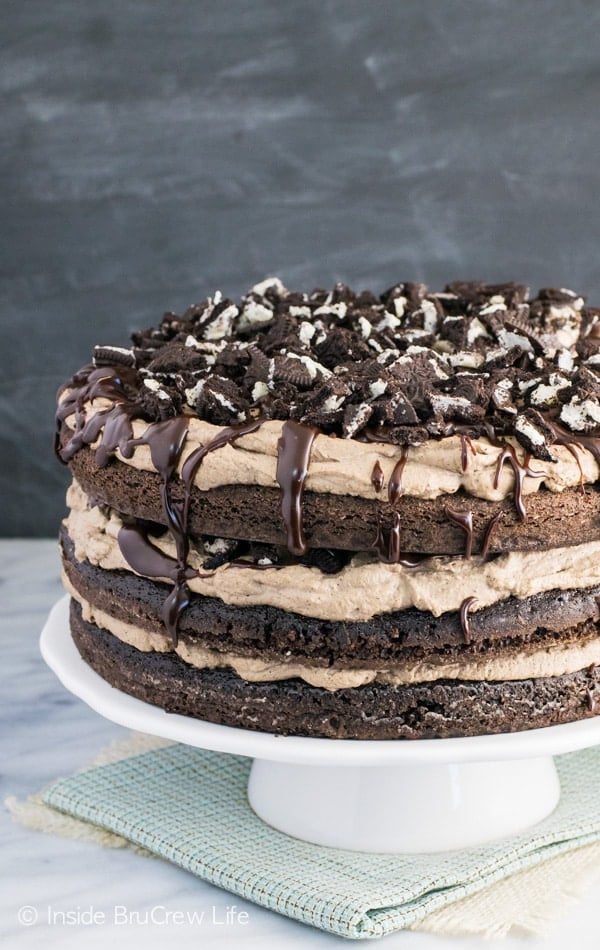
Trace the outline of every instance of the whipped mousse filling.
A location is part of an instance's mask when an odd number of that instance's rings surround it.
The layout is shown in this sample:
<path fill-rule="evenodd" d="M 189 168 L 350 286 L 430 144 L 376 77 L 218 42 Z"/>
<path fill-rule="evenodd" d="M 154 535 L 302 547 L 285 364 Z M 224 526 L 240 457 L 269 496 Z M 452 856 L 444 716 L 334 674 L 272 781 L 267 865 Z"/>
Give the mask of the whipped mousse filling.
<path fill-rule="evenodd" d="M 552 446 L 553 461 L 530 460 L 528 468 L 524 448 L 513 438 L 505 437 L 501 446 L 483 437 L 466 440 L 454 435 L 405 448 L 383 442 L 361 442 L 351 439 L 342 439 L 318 433 L 312 444 L 309 467 L 304 486 L 307 491 L 372 499 L 376 494 L 374 475 L 376 471 L 379 491 L 386 490 L 400 477 L 402 495 L 429 500 L 445 494 L 452 495 L 462 489 L 468 494 L 485 500 L 500 501 L 514 493 L 516 474 L 512 464 L 498 464 L 506 444 L 512 448 L 517 463 L 532 473 L 524 475 L 521 493 L 527 495 L 539 490 L 542 485 L 553 493 L 595 481 L 600 477 L 600 466 L 590 451 L 578 442 L 576 433 L 569 447 L 556 444 Z M 203 492 L 225 485 L 252 485 L 277 489 L 277 458 L 284 422 L 270 420 L 262 423 L 257 429 L 205 456 L 192 483 Z M 223 429 L 219 427 L 190 415 L 185 444 L 175 469 L 180 475 L 187 459 L 203 446 L 209 445 Z M 126 458 L 117 447 L 115 454 L 120 461 L 141 471 L 155 471 L 150 446 L 142 443 L 149 424 L 134 418 L 131 425 L 136 447 Z M 112 404 L 106 398 L 97 398 L 84 405 L 85 416 L 89 420 Z M 74 429 L 75 419 L 72 414 L 65 421 L 69 428 Z M 71 392 L 67 388 L 62 396 L 63 402 Z M 90 445 L 97 448 L 99 439 Z"/>
<path fill-rule="evenodd" d="M 168 636 L 143 629 L 134 624 L 118 619 L 88 603 L 64 575 L 63 582 L 70 595 L 81 605 L 83 619 L 100 627 L 141 652 L 174 652 L 190 666 L 199 669 L 230 668 L 243 679 L 250 682 L 270 682 L 298 678 L 310 685 L 332 691 L 358 687 L 371 683 L 403 685 L 450 679 L 465 681 L 498 681 L 553 677 L 576 672 L 600 662 L 600 637 L 594 637 L 574 645 L 558 645 L 528 652 L 521 650 L 508 653 L 448 660 L 434 657 L 414 662 L 385 664 L 379 669 L 320 668 L 297 662 L 280 662 L 240 656 L 233 653 L 213 650 L 183 641 L 174 646 Z"/>
<path fill-rule="evenodd" d="M 187 561 L 190 573 L 186 583 L 192 593 L 217 599 L 235 606 L 268 605 L 305 616 L 334 621 L 367 621 L 380 614 L 412 608 L 430 612 L 436 617 L 451 611 L 460 611 L 468 599 L 470 613 L 511 597 L 524 598 L 546 591 L 593 587 L 598 583 L 600 540 L 584 544 L 533 552 L 511 552 L 486 561 L 479 557 L 429 557 L 410 567 L 397 563 L 388 564 L 367 553 L 357 554 L 338 574 L 326 575 L 317 568 L 298 563 L 266 570 L 233 570 L 228 563 L 209 573 L 201 568 L 206 555 L 191 547 Z M 76 559 L 109 570 L 120 570 L 135 573 L 120 549 L 118 536 L 124 523 L 114 510 L 91 507 L 81 487 L 75 481 L 68 491 L 67 502 L 71 510 L 65 524 L 74 546 Z M 172 559 L 176 554 L 175 544 L 169 534 L 152 540 L 155 547 Z"/>

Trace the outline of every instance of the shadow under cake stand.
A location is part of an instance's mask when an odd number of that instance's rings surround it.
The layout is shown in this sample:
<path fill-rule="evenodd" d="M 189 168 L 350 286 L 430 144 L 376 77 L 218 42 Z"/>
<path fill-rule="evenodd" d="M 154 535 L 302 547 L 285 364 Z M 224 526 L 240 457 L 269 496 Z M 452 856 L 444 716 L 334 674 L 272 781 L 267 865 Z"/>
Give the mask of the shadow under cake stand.
<path fill-rule="evenodd" d="M 110 686 L 82 660 L 69 632 L 69 597 L 64 597 L 52 608 L 40 638 L 42 656 L 66 688 L 107 719 L 133 729 L 200 748 L 253 757 L 247 794 L 254 812 L 269 825 L 304 841 L 346 849 L 384 853 L 430 853 L 474 846 L 522 831 L 550 814 L 559 802 L 560 786 L 552 756 L 600 744 L 600 717 L 518 733 L 461 738 L 412 740 L 353 740 L 281 736 L 220 725 L 164 711 Z"/>

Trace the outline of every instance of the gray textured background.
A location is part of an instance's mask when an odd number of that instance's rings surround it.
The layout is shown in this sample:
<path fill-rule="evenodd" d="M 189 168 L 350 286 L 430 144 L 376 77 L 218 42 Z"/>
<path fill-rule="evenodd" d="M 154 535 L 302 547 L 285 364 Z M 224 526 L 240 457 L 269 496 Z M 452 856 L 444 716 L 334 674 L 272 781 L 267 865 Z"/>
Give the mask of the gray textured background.
<path fill-rule="evenodd" d="M 340 280 L 381 290 L 400 278 L 421 279 L 437 287 L 453 277 L 526 280 L 536 287 L 549 284 L 572 286 L 600 302 L 598 177 L 600 165 L 600 5 L 594 0 L 404 0 L 235 0 L 180 2 L 1 0 L 3 50 L 0 54 L 2 195 L 0 437 L 1 443 L 0 534 L 54 534 L 63 509 L 65 475 L 50 452 L 54 393 L 59 382 L 88 359 L 93 342 L 126 342 L 131 329 L 156 323 L 165 309 L 179 310 L 217 288 L 234 296 L 267 274 L 278 273 L 290 287 L 306 289 Z"/>

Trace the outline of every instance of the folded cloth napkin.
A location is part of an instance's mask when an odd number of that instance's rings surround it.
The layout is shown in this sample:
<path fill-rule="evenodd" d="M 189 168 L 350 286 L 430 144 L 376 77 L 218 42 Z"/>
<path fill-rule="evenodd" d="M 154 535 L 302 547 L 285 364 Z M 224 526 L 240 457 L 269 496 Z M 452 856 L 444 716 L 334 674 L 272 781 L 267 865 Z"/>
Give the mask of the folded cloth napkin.
<path fill-rule="evenodd" d="M 270 828 L 254 815 L 247 801 L 246 790 L 250 759 L 171 744 L 80 772 L 52 784 L 42 796 L 46 805 L 111 831 L 221 887 L 275 911 L 330 932 L 349 938 L 375 938 L 415 924 L 426 916 L 511 875 L 600 839 L 600 805 L 597 782 L 600 771 L 600 748 L 557 758 L 562 794 L 556 811 L 541 823 L 518 836 L 478 848 L 432 855 L 382 855 L 351 852 L 304 843 Z"/>

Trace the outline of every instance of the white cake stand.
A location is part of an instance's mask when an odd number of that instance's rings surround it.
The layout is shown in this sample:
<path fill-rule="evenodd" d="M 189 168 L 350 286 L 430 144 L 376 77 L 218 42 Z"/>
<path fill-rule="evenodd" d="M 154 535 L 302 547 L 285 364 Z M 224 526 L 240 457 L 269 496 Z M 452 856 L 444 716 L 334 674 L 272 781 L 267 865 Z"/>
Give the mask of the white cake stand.
<path fill-rule="evenodd" d="M 82 660 L 70 636 L 68 620 L 68 596 L 53 606 L 40 639 L 42 656 L 64 686 L 101 715 L 123 726 L 194 746 L 253 758 L 248 789 L 249 802 L 256 814 L 273 827 L 305 841 L 352 850 L 386 853 L 429 853 L 479 845 L 523 830 L 551 813 L 559 801 L 560 787 L 552 756 L 600 744 L 600 717 L 569 724 L 511 734 L 432 740 L 339 740 L 281 736 L 228 727 L 169 713 L 111 687 Z"/>

